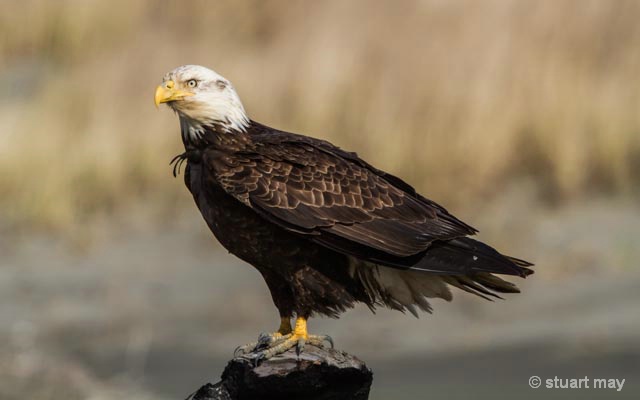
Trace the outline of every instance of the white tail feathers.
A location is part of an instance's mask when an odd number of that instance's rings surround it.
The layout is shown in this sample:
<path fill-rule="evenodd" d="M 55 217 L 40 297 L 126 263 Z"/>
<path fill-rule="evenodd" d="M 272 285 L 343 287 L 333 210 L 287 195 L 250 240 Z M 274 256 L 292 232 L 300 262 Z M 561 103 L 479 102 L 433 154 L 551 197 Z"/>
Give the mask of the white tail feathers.
<path fill-rule="evenodd" d="M 359 260 L 354 258 L 350 258 L 350 275 L 361 281 L 375 304 L 383 305 L 392 309 L 403 311 L 407 310 L 418 318 L 416 307 L 429 313 L 433 310 L 426 298 L 441 298 L 448 301 L 452 300 L 452 295 L 444 280 L 440 275 L 411 270 L 403 270 L 379 265 Z"/>

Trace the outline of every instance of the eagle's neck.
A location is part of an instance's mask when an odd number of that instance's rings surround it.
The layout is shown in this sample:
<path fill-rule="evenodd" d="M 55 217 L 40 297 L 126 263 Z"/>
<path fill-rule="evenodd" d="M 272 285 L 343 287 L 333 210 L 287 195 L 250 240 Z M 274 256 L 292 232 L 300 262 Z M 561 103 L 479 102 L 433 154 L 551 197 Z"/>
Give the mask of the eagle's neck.
<path fill-rule="evenodd" d="M 181 115 L 180 119 L 181 133 L 184 146 L 186 150 L 202 148 L 209 146 L 232 148 L 243 149 L 250 141 L 250 136 L 248 132 L 250 125 L 249 120 L 236 124 L 224 123 L 217 121 L 213 121 L 205 123 L 200 122 Z"/>

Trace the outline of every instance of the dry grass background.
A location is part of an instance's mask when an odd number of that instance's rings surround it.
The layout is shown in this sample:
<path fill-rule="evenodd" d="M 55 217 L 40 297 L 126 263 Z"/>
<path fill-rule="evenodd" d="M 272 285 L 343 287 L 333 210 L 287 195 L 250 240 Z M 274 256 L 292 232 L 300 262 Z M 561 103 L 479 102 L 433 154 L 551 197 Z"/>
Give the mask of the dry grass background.
<path fill-rule="evenodd" d="M 163 213 L 190 202 L 183 187 L 171 178 L 168 160 L 180 151 L 177 119 L 166 109 L 156 112 L 151 101 L 154 88 L 166 71 L 184 63 L 199 63 L 213 68 L 234 82 L 252 118 L 270 125 L 323 138 L 360 153 L 375 164 L 401 175 L 437 201 L 468 203 L 469 195 L 486 201 L 510 183 L 526 178 L 534 182 L 543 200 L 570 201 L 600 193 L 637 194 L 640 164 L 640 1 L 561 0 L 521 1 L 264 1 L 91 1 L 5 0 L 0 6 L 0 219 L 5 226 L 64 229 L 113 212 L 143 198 Z"/>

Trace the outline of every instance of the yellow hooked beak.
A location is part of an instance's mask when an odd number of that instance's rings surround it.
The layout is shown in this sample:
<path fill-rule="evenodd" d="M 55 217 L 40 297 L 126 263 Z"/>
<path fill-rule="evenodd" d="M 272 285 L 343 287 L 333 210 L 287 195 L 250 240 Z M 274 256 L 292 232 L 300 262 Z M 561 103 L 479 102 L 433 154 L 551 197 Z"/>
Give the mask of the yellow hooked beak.
<path fill-rule="evenodd" d="M 160 85 L 156 88 L 155 95 L 155 104 L 157 108 L 161 103 L 165 103 L 173 101 L 181 100 L 185 97 L 194 95 L 194 93 L 180 90 L 175 88 L 175 83 L 173 80 L 169 80 Z"/>

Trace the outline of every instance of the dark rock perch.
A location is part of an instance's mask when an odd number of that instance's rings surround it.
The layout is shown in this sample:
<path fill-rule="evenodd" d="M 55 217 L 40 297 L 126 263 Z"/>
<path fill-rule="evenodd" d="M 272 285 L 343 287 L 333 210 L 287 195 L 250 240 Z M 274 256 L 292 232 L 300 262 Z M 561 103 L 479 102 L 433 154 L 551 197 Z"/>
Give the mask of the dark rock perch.
<path fill-rule="evenodd" d="M 333 400 L 344 399 L 367 400 L 373 376 L 372 372 L 360 359 L 341 351 L 307 345 L 298 359 L 293 349 L 264 362 L 254 368 L 253 360 L 245 357 L 236 358 L 230 361 L 222 374 L 221 381 L 213 385 L 209 383 L 203 386 L 196 392 L 190 395 L 186 400 L 216 400 L 277 399 Z"/>

